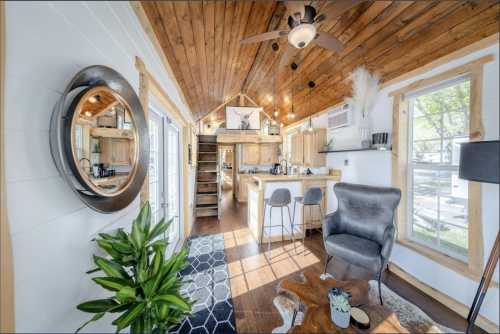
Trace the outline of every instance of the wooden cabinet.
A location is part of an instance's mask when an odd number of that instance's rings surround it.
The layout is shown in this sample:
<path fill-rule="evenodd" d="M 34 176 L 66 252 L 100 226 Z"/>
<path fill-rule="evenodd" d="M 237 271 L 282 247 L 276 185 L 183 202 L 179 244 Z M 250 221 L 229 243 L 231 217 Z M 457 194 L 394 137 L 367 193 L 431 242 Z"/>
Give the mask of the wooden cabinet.
<path fill-rule="evenodd" d="M 101 157 L 101 162 L 106 163 L 112 165 L 131 165 L 134 152 L 132 143 L 127 139 L 103 138 L 101 141 L 102 152 Z"/>
<path fill-rule="evenodd" d="M 242 164 L 247 165 L 258 165 L 260 161 L 260 151 L 259 144 L 242 144 Z"/>
<path fill-rule="evenodd" d="M 303 166 L 308 167 L 322 167 L 326 165 L 326 155 L 318 152 L 322 150 L 326 144 L 326 129 L 322 128 L 316 129 L 310 132 L 303 132 Z"/>
<path fill-rule="evenodd" d="M 304 206 L 303 210 L 304 218 L 305 222 L 313 224 L 314 227 L 321 227 L 323 218 L 321 214 L 325 215 L 327 206 L 327 182 L 322 180 L 320 181 L 303 181 L 303 194 L 305 195 L 306 191 L 310 188 L 317 187 L 322 190 L 323 196 L 321 207 L 321 213 L 318 206 Z"/>
<path fill-rule="evenodd" d="M 241 164 L 246 165 L 271 165 L 278 162 L 278 144 L 268 143 L 264 144 L 242 144 L 242 159 Z"/>
<path fill-rule="evenodd" d="M 238 174 L 237 198 L 238 202 L 247 202 L 248 198 L 248 187 L 247 187 L 249 183 L 253 182 L 253 174 Z"/>
<path fill-rule="evenodd" d="M 291 164 L 296 165 L 303 165 L 303 154 L 304 150 L 303 145 L 303 137 L 302 133 L 298 132 L 291 136 Z"/>
<path fill-rule="evenodd" d="M 277 144 L 260 144 L 260 165 L 271 165 L 278 162 L 278 148 Z"/>

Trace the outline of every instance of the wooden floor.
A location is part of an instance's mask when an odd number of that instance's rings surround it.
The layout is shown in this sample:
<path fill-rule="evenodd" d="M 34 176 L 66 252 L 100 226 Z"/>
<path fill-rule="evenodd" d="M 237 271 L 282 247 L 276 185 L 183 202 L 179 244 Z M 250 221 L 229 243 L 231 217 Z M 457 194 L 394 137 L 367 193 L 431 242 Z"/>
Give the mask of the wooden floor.
<path fill-rule="evenodd" d="M 251 332 L 268 333 L 273 329 L 282 324 L 280 316 L 272 303 L 276 292 L 276 286 L 279 281 L 288 276 L 298 278 L 300 271 L 307 267 L 319 273 L 323 270 L 325 254 L 320 233 L 314 232 L 307 238 L 303 246 L 299 245 L 296 254 L 291 243 L 274 243 L 271 252 L 271 260 L 269 260 L 267 244 L 259 246 L 251 236 L 246 223 L 246 205 L 238 203 L 232 198 L 232 193 L 225 191 L 221 207 L 222 215 L 220 222 L 215 218 L 198 218 L 193 227 L 193 235 L 223 233 L 225 240 L 226 252 L 230 275 L 232 295 L 235 308 L 236 323 L 238 332 L 245 333 Z M 465 320 L 456 313 L 413 287 L 392 273 L 386 272 L 383 282 L 398 294 L 419 307 L 430 316 L 439 315 L 435 320 L 445 326 L 463 331 L 466 326 Z M 371 279 L 364 271 L 334 259 L 327 270 L 338 279 L 346 279 L 351 277 Z"/>

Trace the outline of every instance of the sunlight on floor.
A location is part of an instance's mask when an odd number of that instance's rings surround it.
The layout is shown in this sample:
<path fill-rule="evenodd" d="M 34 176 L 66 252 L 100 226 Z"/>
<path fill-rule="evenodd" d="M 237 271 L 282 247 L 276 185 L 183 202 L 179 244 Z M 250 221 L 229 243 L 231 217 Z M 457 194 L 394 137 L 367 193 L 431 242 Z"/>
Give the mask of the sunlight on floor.
<path fill-rule="evenodd" d="M 300 242 L 295 242 L 295 249 L 292 243 L 258 254 L 228 263 L 228 266 L 232 296 L 236 297 L 277 280 L 321 261 L 314 254 Z M 233 239 L 226 239 L 226 247 L 232 247 L 240 242 L 244 244 L 251 242 L 246 239 L 245 231 L 241 230 L 225 233 L 224 236 L 230 238 L 233 234 Z M 252 242 L 254 240 L 250 237 Z"/>
<path fill-rule="evenodd" d="M 225 250 L 233 247 L 240 246 L 254 242 L 255 242 L 253 238 L 249 229 L 247 228 L 244 228 L 240 229 L 229 232 L 224 233 Z"/>

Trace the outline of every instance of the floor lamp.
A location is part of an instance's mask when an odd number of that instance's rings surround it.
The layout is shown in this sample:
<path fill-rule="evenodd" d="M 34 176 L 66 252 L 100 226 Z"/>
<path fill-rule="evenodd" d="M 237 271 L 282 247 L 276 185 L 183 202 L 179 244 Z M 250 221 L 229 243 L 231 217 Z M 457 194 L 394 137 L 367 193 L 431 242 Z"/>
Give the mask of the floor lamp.
<path fill-rule="evenodd" d="M 500 141 L 479 141 L 461 144 L 460 154 L 459 177 L 467 180 L 485 183 L 491 183 L 500 184 L 500 169 L 499 165 L 500 147 Z M 478 288 L 469 312 L 467 319 L 468 325 L 465 333 L 471 333 L 473 327 L 483 301 L 490 284 L 496 265 L 499 261 L 500 243 L 500 232 L 498 232 L 489 257 Z"/>

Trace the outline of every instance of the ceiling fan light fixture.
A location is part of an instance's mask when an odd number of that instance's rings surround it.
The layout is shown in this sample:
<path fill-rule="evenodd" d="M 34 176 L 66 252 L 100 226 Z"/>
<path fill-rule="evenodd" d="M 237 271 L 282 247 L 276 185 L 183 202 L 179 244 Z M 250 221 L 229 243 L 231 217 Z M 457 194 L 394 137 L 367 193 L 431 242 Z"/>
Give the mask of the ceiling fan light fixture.
<path fill-rule="evenodd" d="M 312 24 L 305 23 L 297 26 L 292 29 L 288 35 L 288 39 L 289 43 L 295 47 L 300 49 L 306 47 L 316 36 L 316 27 Z"/>

